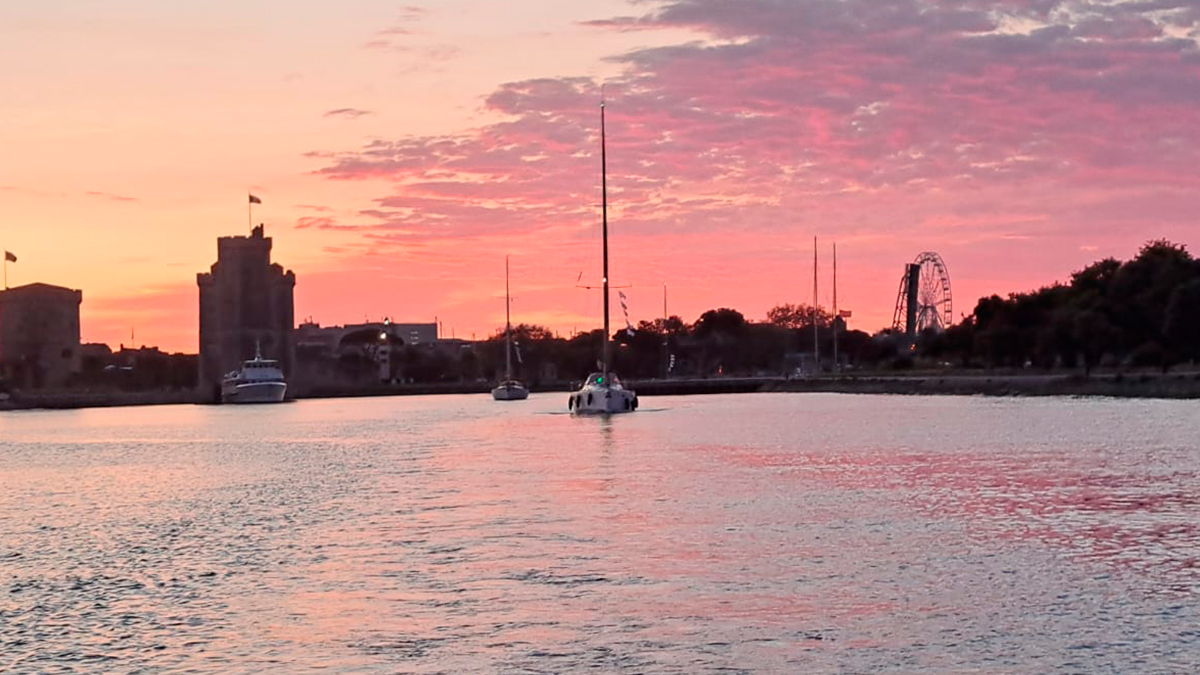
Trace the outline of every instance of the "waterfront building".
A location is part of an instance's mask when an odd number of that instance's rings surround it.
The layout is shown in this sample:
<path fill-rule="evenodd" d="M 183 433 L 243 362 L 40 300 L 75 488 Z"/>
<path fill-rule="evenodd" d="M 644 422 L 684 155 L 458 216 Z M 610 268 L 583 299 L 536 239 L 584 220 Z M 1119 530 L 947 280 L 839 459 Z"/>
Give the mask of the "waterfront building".
<path fill-rule="evenodd" d="M 270 261 L 272 239 L 265 236 L 261 223 L 247 236 L 218 237 L 218 259 L 207 272 L 197 274 L 199 297 L 200 386 L 203 395 L 217 400 L 223 375 L 240 367 L 243 361 L 253 357 L 258 348 L 264 358 L 277 360 L 286 378 L 292 373 L 295 359 L 293 336 L 295 274 Z"/>
<path fill-rule="evenodd" d="M 437 323 L 433 322 L 427 323 L 396 323 L 386 320 L 378 322 L 370 322 L 340 326 L 322 326 L 316 322 L 306 321 L 296 328 L 296 344 L 311 350 L 317 350 L 327 354 L 334 354 L 346 343 L 355 341 L 361 335 L 373 335 L 386 334 L 392 344 L 413 345 L 432 345 L 438 341 Z"/>
<path fill-rule="evenodd" d="M 295 381 L 301 391 L 310 386 L 348 385 L 394 381 L 402 368 L 398 362 L 400 350 L 406 347 L 422 347 L 433 349 L 439 342 L 436 322 L 424 323 L 394 323 L 389 318 L 383 321 L 339 326 L 322 326 L 310 320 L 299 325 L 295 331 L 298 376 Z"/>
<path fill-rule="evenodd" d="M 66 385 L 70 377 L 80 370 L 80 327 L 79 312 L 82 299 L 82 291 L 41 283 L 33 283 L 0 291 L 0 372 L 15 385 L 22 388 L 52 388 Z"/>

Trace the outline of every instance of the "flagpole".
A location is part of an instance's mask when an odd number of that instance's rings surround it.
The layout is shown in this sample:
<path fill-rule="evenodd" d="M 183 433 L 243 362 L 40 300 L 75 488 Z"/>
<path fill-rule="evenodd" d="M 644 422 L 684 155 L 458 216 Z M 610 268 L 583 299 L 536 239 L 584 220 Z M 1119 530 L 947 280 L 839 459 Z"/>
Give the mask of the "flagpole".
<path fill-rule="evenodd" d="M 252 212 L 253 200 L 248 198 L 248 230 L 253 231 L 252 216 Z M 246 194 L 250 195 L 249 188 Z"/>
<path fill-rule="evenodd" d="M 833 320 L 832 324 L 833 334 L 833 369 L 836 374 L 838 371 L 838 327 L 839 315 L 837 301 L 837 277 L 836 254 L 836 241 L 833 245 Z"/>
<path fill-rule="evenodd" d="M 812 314 L 813 318 L 814 340 L 814 359 L 818 373 L 820 372 L 819 359 L 818 299 L 818 274 L 817 265 L 818 261 L 817 254 L 817 237 L 814 235 L 814 258 L 813 281 L 813 310 Z"/>
<path fill-rule="evenodd" d="M 669 376 L 670 372 L 669 357 L 668 322 L 667 297 L 667 285 L 664 281 L 663 286 L 663 326 L 662 343 L 664 374 L 664 378 Z"/>

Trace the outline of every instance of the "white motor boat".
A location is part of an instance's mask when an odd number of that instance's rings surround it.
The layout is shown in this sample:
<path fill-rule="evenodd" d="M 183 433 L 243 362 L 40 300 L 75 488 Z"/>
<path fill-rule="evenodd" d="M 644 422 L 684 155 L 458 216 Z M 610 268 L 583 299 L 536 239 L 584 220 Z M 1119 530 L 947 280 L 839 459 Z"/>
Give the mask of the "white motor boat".
<path fill-rule="evenodd" d="M 568 409 L 578 414 L 613 414 L 635 411 L 638 406 L 638 400 L 635 392 L 622 386 L 616 375 L 609 370 L 610 358 L 610 342 L 608 244 L 605 125 L 605 105 L 602 100 L 600 107 L 602 178 L 602 245 L 603 267 L 602 287 L 603 299 L 603 343 L 600 371 L 590 374 L 580 389 L 572 393 L 568 401 Z"/>
<path fill-rule="evenodd" d="M 578 414 L 609 414 L 631 412 L 637 408 L 638 400 L 635 391 L 624 388 L 617 377 L 611 373 L 596 372 L 591 374 L 580 389 L 572 393 L 568 403 L 568 408 Z"/>
<path fill-rule="evenodd" d="M 505 360 L 506 364 L 505 379 L 496 387 L 492 390 L 493 400 L 502 401 L 523 400 L 528 397 L 528 390 L 522 383 L 513 377 L 511 360 L 512 348 L 510 309 L 510 301 L 508 277 L 508 259 L 506 255 L 506 341 Z"/>
<path fill-rule="evenodd" d="M 243 362 L 241 369 L 227 374 L 222 381 L 221 398 L 223 403 L 275 403 L 283 401 L 286 391 L 286 382 L 277 361 L 263 358 L 256 348 L 255 358 Z"/>

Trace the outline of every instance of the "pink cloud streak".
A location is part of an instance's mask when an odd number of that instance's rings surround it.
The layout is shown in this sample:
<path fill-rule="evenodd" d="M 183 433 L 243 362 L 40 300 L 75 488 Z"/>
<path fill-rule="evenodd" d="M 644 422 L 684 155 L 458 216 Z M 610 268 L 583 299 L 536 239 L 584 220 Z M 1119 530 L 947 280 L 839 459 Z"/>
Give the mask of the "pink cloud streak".
<path fill-rule="evenodd" d="M 982 294 L 1020 290 L 1062 278 L 1104 251 L 1128 256 L 1143 239 L 1162 235 L 1187 242 L 1200 201 L 1200 57 L 1194 40 L 1170 36 L 1200 26 L 1200 14 L 1190 3 L 1158 1 L 1094 6 L 1048 0 L 1013 2 L 681 0 L 655 3 L 646 15 L 590 22 L 600 30 L 689 29 L 710 39 L 614 56 L 623 74 L 609 81 L 609 179 L 615 242 L 626 274 L 649 286 L 667 279 L 693 290 L 685 317 L 736 299 L 752 317 L 778 302 L 806 299 L 805 267 L 812 233 L 844 242 L 843 292 L 871 330 L 888 322 L 900 268 L 921 249 L 938 249 L 951 265 L 963 312 Z M 495 282 L 487 261 L 511 250 L 541 260 L 539 274 L 569 284 L 578 269 L 596 267 L 599 81 L 567 76 L 503 84 L 483 104 L 499 121 L 457 135 L 376 140 L 356 150 L 310 153 L 330 181 L 377 181 L 385 187 L 357 224 L 339 229 L 359 236 L 362 255 L 392 256 L 430 275 L 477 289 Z M 298 226 L 339 230 L 333 221 L 310 219 Z M 547 303 L 570 304 L 569 291 L 544 296 Z M 428 300 L 455 305 L 450 293 Z M 457 304 L 465 318 L 473 303 Z"/>

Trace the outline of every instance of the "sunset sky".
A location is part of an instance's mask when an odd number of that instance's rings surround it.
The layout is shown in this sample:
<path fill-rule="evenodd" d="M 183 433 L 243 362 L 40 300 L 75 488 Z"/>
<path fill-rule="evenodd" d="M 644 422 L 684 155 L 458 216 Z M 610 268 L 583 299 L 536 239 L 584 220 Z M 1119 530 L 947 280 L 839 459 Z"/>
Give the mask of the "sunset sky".
<path fill-rule="evenodd" d="M 197 274 L 215 261 L 217 236 L 247 233 L 247 190 L 263 199 L 253 216 L 274 240 L 274 260 L 297 273 L 296 316 L 330 324 L 382 319 L 442 322 L 447 335 L 484 337 L 503 323 L 504 255 L 511 254 L 514 320 L 548 325 L 565 333 L 599 324 L 600 295 L 575 285 L 600 280 L 598 104 L 604 84 L 608 115 L 612 281 L 625 286 L 633 322 L 661 315 L 663 283 L 668 285 L 670 312 L 691 321 L 709 307 L 732 306 L 757 321 L 776 303 L 812 301 L 812 236 L 820 237 L 821 304 L 830 304 L 829 245 L 838 242 L 839 305 L 854 310 L 851 327 L 874 331 L 890 323 L 902 267 L 924 249 L 940 252 L 952 276 L 956 316 L 970 313 L 978 297 L 1050 284 L 1102 256 L 1129 258 L 1148 239 L 1164 237 L 1196 248 L 1200 227 L 1200 1 L 916 0 L 441 0 L 434 2 L 278 0 L 33 0 L 0 3 L 0 245 L 20 258 L 7 266 L 10 286 L 39 281 L 83 289 L 82 340 L 142 344 L 197 351 Z"/>

